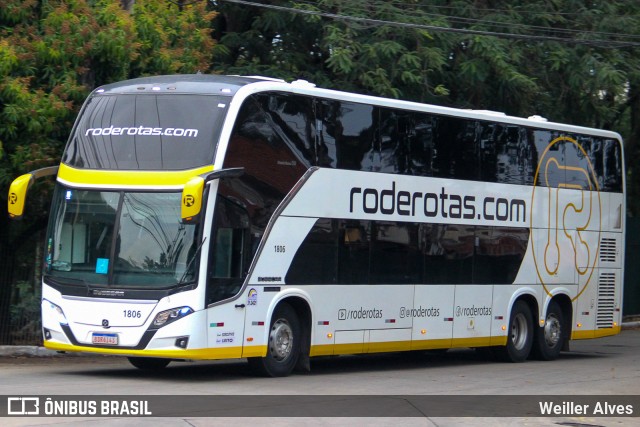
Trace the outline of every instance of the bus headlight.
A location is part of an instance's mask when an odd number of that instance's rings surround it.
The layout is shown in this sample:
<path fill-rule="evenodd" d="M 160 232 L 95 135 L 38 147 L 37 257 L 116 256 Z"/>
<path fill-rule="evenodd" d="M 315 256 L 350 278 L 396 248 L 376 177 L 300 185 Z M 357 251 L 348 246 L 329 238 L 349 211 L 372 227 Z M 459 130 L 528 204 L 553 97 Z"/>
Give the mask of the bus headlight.
<path fill-rule="evenodd" d="M 62 308 L 46 299 L 43 299 L 43 310 L 48 310 L 50 316 L 55 319 L 61 325 L 68 325 L 68 322 Z"/>
<path fill-rule="evenodd" d="M 186 307 L 181 307 L 163 311 L 157 314 L 153 322 L 153 326 L 158 328 L 164 326 L 188 315 L 194 312 L 190 307 L 184 306 Z"/>

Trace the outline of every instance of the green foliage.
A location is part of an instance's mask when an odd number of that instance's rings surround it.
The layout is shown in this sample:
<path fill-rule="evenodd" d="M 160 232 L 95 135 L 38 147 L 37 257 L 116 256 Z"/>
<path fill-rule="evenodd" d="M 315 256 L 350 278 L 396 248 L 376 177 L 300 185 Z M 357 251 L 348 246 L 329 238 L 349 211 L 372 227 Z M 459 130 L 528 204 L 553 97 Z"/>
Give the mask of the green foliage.
<path fill-rule="evenodd" d="M 13 344 L 33 344 L 34 337 L 41 337 L 41 321 L 40 317 L 41 303 L 41 286 L 34 286 L 28 282 L 22 281 L 15 284 L 14 301 L 10 309 L 10 328 Z"/>
<path fill-rule="evenodd" d="M 149 0 L 135 4 L 133 16 L 135 27 L 136 55 L 131 64 L 133 73 L 137 75 L 205 72 L 209 70 L 213 51 L 215 44 L 209 27 L 216 14 L 207 10 L 206 2 L 196 3 L 180 12 L 177 6 L 169 3 L 165 0 Z"/>
<path fill-rule="evenodd" d="M 433 35 L 423 29 L 409 27 L 401 28 L 385 24 L 385 22 L 404 22 L 408 24 L 440 24 L 439 18 L 428 15 L 411 3 L 401 3 L 378 1 L 366 1 L 344 2 L 329 0 L 324 0 L 317 3 L 325 10 L 332 10 L 334 14 L 353 16 L 364 20 L 358 21 L 348 21 L 336 20 L 324 22 L 323 37 L 319 44 L 325 51 L 327 69 L 335 76 L 329 80 L 342 87 L 367 93 L 398 98 L 407 98 L 421 101 L 437 99 L 443 92 L 437 91 L 429 78 L 435 73 L 441 72 L 446 62 L 445 53 L 435 41 Z"/>
<path fill-rule="evenodd" d="M 387 25 L 374 25 L 369 21 L 348 21 L 329 19 L 316 15 L 304 15 L 239 6 L 222 3 L 218 24 L 221 45 L 227 49 L 217 58 L 216 69 L 221 72 L 239 74 L 261 74 L 288 79 L 303 78 L 323 86 L 393 97 L 401 97 L 421 100 L 436 99 L 447 91 L 441 87 L 436 91 L 429 79 L 431 72 L 441 70 L 446 62 L 446 55 L 437 44 L 432 43 L 434 36 L 421 28 L 401 29 Z M 276 4 L 312 12 L 323 12 L 372 20 L 423 23 L 437 23 L 440 19 L 427 16 L 408 3 L 361 0 L 346 2 L 334 0 L 321 0 L 313 3 L 280 1 Z"/>

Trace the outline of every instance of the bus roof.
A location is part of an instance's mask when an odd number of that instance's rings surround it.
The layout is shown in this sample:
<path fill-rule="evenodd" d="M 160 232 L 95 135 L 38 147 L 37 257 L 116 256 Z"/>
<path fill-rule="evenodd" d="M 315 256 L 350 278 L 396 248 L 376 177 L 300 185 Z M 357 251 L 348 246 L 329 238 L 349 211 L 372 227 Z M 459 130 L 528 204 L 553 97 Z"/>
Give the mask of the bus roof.
<path fill-rule="evenodd" d="M 138 93 L 148 91 L 159 91 L 163 92 L 170 91 L 174 93 L 209 94 L 222 95 L 230 96 L 236 93 L 239 88 L 248 84 L 264 81 L 286 83 L 282 80 L 277 80 L 264 77 L 249 77 L 196 74 L 186 74 L 184 75 L 170 75 L 143 77 L 109 84 L 98 87 L 94 92 L 99 94 L 118 93 Z"/>
<path fill-rule="evenodd" d="M 201 94 L 233 96 L 241 90 L 247 95 L 253 93 L 272 91 L 293 93 L 322 98 L 370 104 L 385 107 L 403 109 L 457 117 L 498 122 L 536 128 L 543 128 L 599 136 L 621 140 L 621 136 L 616 132 L 548 121 L 540 116 L 535 115 L 525 118 L 508 115 L 504 113 L 485 110 L 462 109 L 366 95 L 316 87 L 315 85 L 303 80 L 299 80 L 288 83 L 283 80 L 260 76 L 232 76 L 200 74 L 184 74 L 143 77 L 109 84 L 98 87 L 92 94 L 136 93 L 153 92 L 164 93 Z"/>

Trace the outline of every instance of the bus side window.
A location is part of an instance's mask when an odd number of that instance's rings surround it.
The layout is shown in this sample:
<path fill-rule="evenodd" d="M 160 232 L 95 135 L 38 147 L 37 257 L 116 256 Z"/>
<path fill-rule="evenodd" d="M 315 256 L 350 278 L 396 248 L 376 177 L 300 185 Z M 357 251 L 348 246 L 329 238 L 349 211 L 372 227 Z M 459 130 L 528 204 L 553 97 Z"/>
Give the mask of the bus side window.
<path fill-rule="evenodd" d="M 218 197 L 214 215 L 214 228 L 212 234 L 209 261 L 209 269 L 207 287 L 207 304 L 209 304 L 232 297 L 238 293 L 243 283 L 249 264 L 249 221 L 247 212 L 239 206 L 222 197 Z"/>
<path fill-rule="evenodd" d="M 370 256 L 371 226 L 371 222 L 362 220 L 341 220 L 339 227 L 340 232 L 339 243 L 338 270 L 338 283 L 343 284 L 369 284 Z"/>
<path fill-rule="evenodd" d="M 622 154 L 619 142 L 615 140 L 604 140 L 603 157 L 603 183 L 601 191 L 614 192 L 623 192 L 622 183 L 622 179 L 624 171 L 622 164 Z"/>
<path fill-rule="evenodd" d="M 243 230 L 230 228 L 218 228 L 215 236 L 214 251 L 211 267 L 211 273 L 210 277 L 217 278 L 228 278 L 241 277 L 241 268 L 242 242 L 241 244 Z"/>

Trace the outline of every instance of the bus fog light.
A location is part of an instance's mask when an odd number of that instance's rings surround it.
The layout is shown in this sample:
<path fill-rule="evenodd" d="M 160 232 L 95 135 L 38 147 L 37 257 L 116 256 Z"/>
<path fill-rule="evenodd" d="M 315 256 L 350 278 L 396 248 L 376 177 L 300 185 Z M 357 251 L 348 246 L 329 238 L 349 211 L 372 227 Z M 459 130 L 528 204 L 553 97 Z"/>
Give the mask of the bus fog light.
<path fill-rule="evenodd" d="M 174 321 L 184 317 L 194 312 L 190 307 L 181 307 L 163 311 L 157 314 L 153 322 L 153 326 L 157 327 L 161 327 L 173 322 Z"/>
<path fill-rule="evenodd" d="M 175 346 L 184 349 L 186 349 L 188 345 L 189 337 L 178 337 L 175 342 Z"/>
<path fill-rule="evenodd" d="M 50 340 L 52 337 L 52 335 L 49 329 L 43 328 L 43 333 L 44 337 L 46 340 Z"/>

